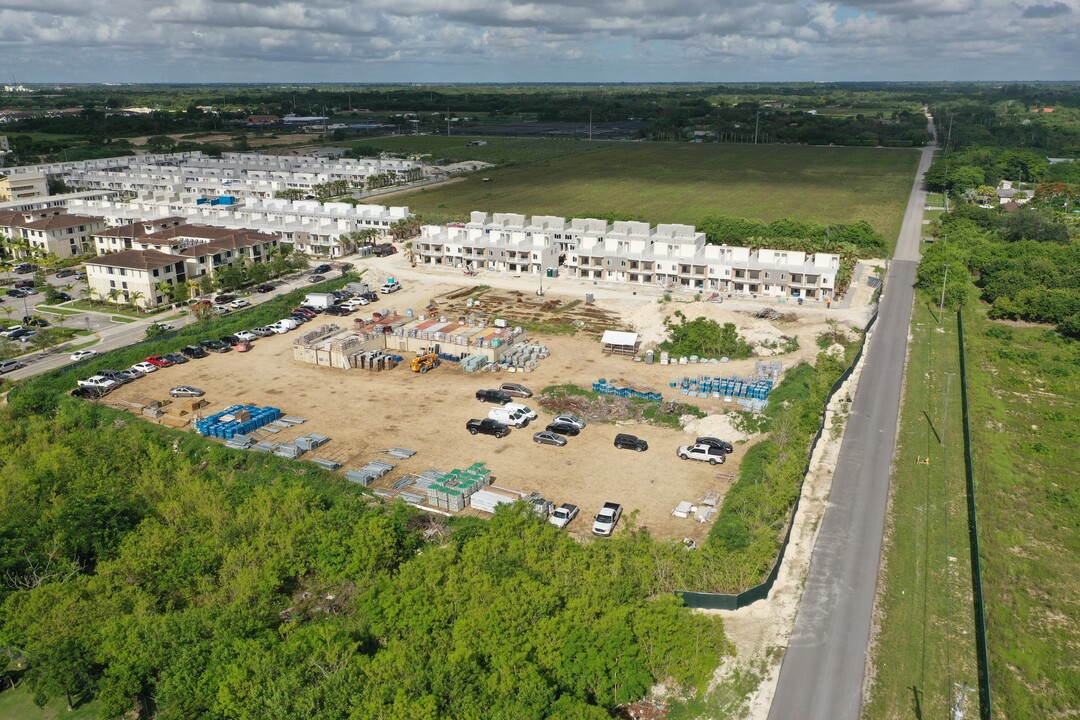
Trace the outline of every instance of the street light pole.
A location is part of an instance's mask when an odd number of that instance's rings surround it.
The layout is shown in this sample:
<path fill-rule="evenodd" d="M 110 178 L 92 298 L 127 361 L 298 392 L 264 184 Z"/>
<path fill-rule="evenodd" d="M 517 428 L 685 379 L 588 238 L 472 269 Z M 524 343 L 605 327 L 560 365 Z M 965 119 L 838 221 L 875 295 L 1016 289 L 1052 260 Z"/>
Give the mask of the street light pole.
<path fill-rule="evenodd" d="M 943 280 L 941 296 L 939 308 L 939 325 L 941 324 L 943 315 L 943 309 L 944 301 L 949 265 L 945 264 L 945 271 Z"/>

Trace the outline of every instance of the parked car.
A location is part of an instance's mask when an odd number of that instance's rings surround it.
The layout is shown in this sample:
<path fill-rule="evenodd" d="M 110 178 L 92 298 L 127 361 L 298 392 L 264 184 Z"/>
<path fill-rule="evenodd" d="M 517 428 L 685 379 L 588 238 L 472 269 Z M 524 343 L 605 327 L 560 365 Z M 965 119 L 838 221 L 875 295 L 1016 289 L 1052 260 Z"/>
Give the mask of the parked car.
<path fill-rule="evenodd" d="M 186 363 L 190 360 L 181 353 L 169 353 L 161 356 L 164 360 L 168 360 L 174 364 L 181 364 Z"/>
<path fill-rule="evenodd" d="M 61 269 L 56 272 L 54 276 L 57 278 L 73 277 L 76 273 L 73 269 L 65 268 L 66 269 Z"/>
<path fill-rule="evenodd" d="M 366 299 L 369 303 L 378 302 L 379 296 L 374 292 L 367 292 L 358 294 L 355 299 Z"/>
<path fill-rule="evenodd" d="M 502 438 L 510 434 L 510 428 L 504 424 L 488 418 L 484 419 L 471 419 L 467 422 L 466 427 L 469 432 L 474 435 L 481 434 L 493 435 L 497 438 Z"/>
<path fill-rule="evenodd" d="M 172 331 L 176 328 L 171 324 L 158 322 L 160 323 L 152 323 L 153 327 L 154 325 L 159 332 L 167 332 Z"/>
<path fill-rule="evenodd" d="M 308 277 L 308 282 L 313 284 L 324 281 L 326 278 L 322 275 L 315 274 Z"/>
<path fill-rule="evenodd" d="M 696 444 L 709 446 L 718 448 L 727 454 L 731 454 L 734 449 L 730 443 L 714 437 L 698 437 L 695 442 Z"/>
<path fill-rule="evenodd" d="M 531 421 L 537 419 L 538 415 L 534 410 L 523 404 L 515 402 L 510 402 L 503 407 L 507 410 L 519 411 Z"/>
<path fill-rule="evenodd" d="M 276 333 L 270 327 L 266 326 L 259 326 L 252 329 L 251 333 L 258 337 L 266 337 L 271 336 Z"/>
<path fill-rule="evenodd" d="M 346 301 L 339 307 L 345 309 L 354 310 L 365 305 L 370 304 L 370 301 L 360 298 L 353 298 Z"/>
<path fill-rule="evenodd" d="M 24 262 L 13 266 L 13 271 L 18 274 L 24 274 L 34 272 L 38 269 L 36 265 L 30 263 Z"/>
<path fill-rule="evenodd" d="M 149 362 L 143 361 L 134 364 L 130 369 L 137 370 L 143 373 L 148 374 L 154 372 L 158 370 L 157 366 Z"/>
<path fill-rule="evenodd" d="M 17 338 L 18 342 L 23 343 L 28 343 L 37 335 L 37 331 L 33 330 L 29 330 L 29 331 L 21 335 Z"/>
<path fill-rule="evenodd" d="M 120 375 L 131 380 L 139 379 L 145 377 L 147 373 L 133 366 L 124 370 L 117 371 Z"/>
<path fill-rule="evenodd" d="M 293 318 L 289 317 L 280 319 L 277 324 L 279 324 L 285 327 L 289 330 L 293 330 L 299 327 L 299 322 Z"/>
<path fill-rule="evenodd" d="M 226 314 L 230 312 L 230 308 L 228 306 L 217 304 L 212 304 L 211 308 L 213 312 L 221 315 Z"/>
<path fill-rule="evenodd" d="M 310 322 L 313 319 L 302 313 L 296 312 L 298 313 L 293 313 L 290 317 L 296 321 L 299 324 Z"/>
<path fill-rule="evenodd" d="M 75 352 L 70 356 L 72 361 L 80 361 L 94 356 L 97 354 L 96 351 L 90 350 L 79 350 Z"/>
<path fill-rule="evenodd" d="M 107 394 L 110 390 L 105 388 L 86 386 L 79 386 L 70 392 L 72 397 L 87 399 L 99 399 Z"/>
<path fill-rule="evenodd" d="M 68 293 L 63 291 L 59 291 L 56 296 L 58 301 L 63 302 L 67 302 L 73 300 L 72 296 Z"/>
<path fill-rule="evenodd" d="M 24 293 L 22 289 L 13 288 L 6 291 L 6 295 L 9 297 L 16 298 L 26 297 L 28 293 Z"/>
<path fill-rule="evenodd" d="M 160 356 L 152 356 L 145 358 L 146 362 L 156 367 L 161 368 L 169 367 L 175 364 L 173 361 L 159 355 Z"/>
<path fill-rule="evenodd" d="M 234 309 L 239 309 L 250 305 L 249 300 L 243 298 L 239 298 L 229 303 L 230 307 Z"/>
<path fill-rule="evenodd" d="M 496 403 L 500 405 L 504 405 L 511 402 L 512 398 L 501 390 L 478 390 L 476 393 L 476 399 L 483 403 L 490 402 Z"/>
<path fill-rule="evenodd" d="M 254 341 L 257 337 L 253 332 L 245 331 L 239 331 L 233 335 L 240 341 L 245 342 L 250 342 Z"/>
<path fill-rule="evenodd" d="M 214 298 L 214 303 L 219 304 L 224 304 L 229 303 L 237 299 L 237 295 L 227 294 L 222 294 Z"/>
<path fill-rule="evenodd" d="M 488 418 L 520 429 L 525 427 L 529 424 L 530 419 L 523 411 L 515 409 L 508 409 L 507 407 L 491 408 L 488 414 Z"/>
<path fill-rule="evenodd" d="M 302 307 L 298 307 L 294 308 L 292 312 L 294 315 L 299 313 L 310 319 L 316 317 L 318 313 L 312 309 Z"/>
<path fill-rule="evenodd" d="M 380 287 L 379 293 L 384 294 L 389 294 L 398 291 L 403 288 L 399 282 L 389 282 Z"/>
<path fill-rule="evenodd" d="M 232 348 L 229 344 L 220 340 L 204 340 L 199 343 L 205 350 L 218 353 L 228 352 Z"/>
<path fill-rule="evenodd" d="M 24 367 L 26 366 L 17 360 L 13 359 L 1 361 L 0 364 L 0 374 L 5 374 Z"/>
<path fill-rule="evenodd" d="M 568 436 L 576 436 L 582 431 L 575 425 L 564 422 L 553 422 L 548 424 L 545 429 L 546 431 Z"/>
<path fill-rule="evenodd" d="M 29 329 L 21 326 L 16 326 L 16 327 L 7 329 L 0 334 L 1 336 L 13 341 L 31 332 Z"/>
<path fill-rule="evenodd" d="M 37 318 L 30 316 L 24 316 L 22 319 L 22 326 L 43 328 L 49 326 L 49 322 L 41 318 Z"/>
<path fill-rule="evenodd" d="M 194 345 L 188 345 L 181 349 L 181 353 L 190 359 L 198 359 L 207 357 L 208 355 L 207 351 L 201 347 Z"/>
<path fill-rule="evenodd" d="M 133 381 L 135 378 L 129 374 L 124 373 L 121 371 L 110 369 L 106 369 L 98 372 L 98 374 L 116 382 L 118 386 L 126 384 Z"/>
<path fill-rule="evenodd" d="M 77 280 L 79 280 L 83 281 L 87 280 L 87 275 L 85 271 L 78 271 L 75 276 Z"/>
<path fill-rule="evenodd" d="M 300 310 L 307 311 L 315 314 L 316 315 L 321 314 L 326 309 L 321 307 L 309 304 L 301 304 L 293 311 Z"/>
<path fill-rule="evenodd" d="M 568 503 L 564 503 L 554 510 L 552 514 L 549 518 L 550 523 L 561 529 L 566 527 L 579 514 L 579 510 L 578 506 Z"/>
<path fill-rule="evenodd" d="M 573 425 L 580 430 L 584 429 L 586 426 L 586 421 L 576 416 L 568 414 L 562 414 L 555 417 L 552 421 L 552 423 L 564 423 Z"/>
<path fill-rule="evenodd" d="M 557 446 L 565 446 L 568 442 L 565 437 L 556 433 L 544 430 L 544 431 L 536 432 L 533 437 L 534 442 L 538 444 L 545 444 Z"/>
<path fill-rule="evenodd" d="M 524 398 L 529 398 L 533 396 L 533 392 L 523 385 L 518 383 L 504 383 L 500 386 L 500 390 L 513 397 Z"/>
<path fill-rule="evenodd" d="M 708 445 L 700 444 L 693 445 L 685 445 L 678 448 L 677 455 L 684 460 L 694 460 L 708 462 L 713 465 L 726 463 L 726 453 L 720 448 Z"/>
<path fill-rule="evenodd" d="M 604 536 L 610 536 L 621 517 L 622 512 L 622 508 L 620 504 L 611 502 L 605 502 L 600 511 L 594 519 L 592 531 L 595 535 Z"/>
<path fill-rule="evenodd" d="M 255 287 L 254 290 L 259 293 L 267 293 L 272 292 L 275 288 L 274 284 L 265 283 L 267 284 L 262 284 Z"/>
<path fill-rule="evenodd" d="M 220 341 L 226 344 L 230 347 L 234 347 L 241 342 L 240 338 L 234 334 L 231 334 L 220 337 Z"/>
<path fill-rule="evenodd" d="M 283 325 L 284 321 L 279 321 L 266 327 L 274 334 L 284 334 L 295 328 L 294 324 L 292 328 L 284 324 Z"/>
<path fill-rule="evenodd" d="M 331 306 L 325 309 L 325 313 L 329 315 L 337 316 L 341 316 L 349 314 L 352 312 L 352 309 L 344 306 L 338 306 L 334 305 L 336 306 Z"/>
<path fill-rule="evenodd" d="M 95 375 L 88 378 L 78 380 L 77 384 L 81 387 L 88 387 L 101 388 L 108 391 L 116 388 L 117 384 L 115 381 L 100 375 Z"/>
<path fill-rule="evenodd" d="M 18 279 L 13 285 L 14 288 L 19 289 L 24 289 L 29 290 L 34 288 L 35 284 L 33 279 Z"/>
<path fill-rule="evenodd" d="M 178 386 L 170 389 L 169 393 L 171 397 L 177 398 L 186 397 L 202 397 L 205 393 L 202 389 L 192 386 Z"/>
<path fill-rule="evenodd" d="M 321 274 L 329 272 L 332 270 L 332 266 L 328 264 L 320 264 L 312 270 L 312 274 Z"/>
<path fill-rule="evenodd" d="M 649 448 L 647 442 L 633 435 L 621 433 L 616 435 L 614 442 L 615 447 L 621 449 L 631 449 L 640 452 L 646 451 Z"/>

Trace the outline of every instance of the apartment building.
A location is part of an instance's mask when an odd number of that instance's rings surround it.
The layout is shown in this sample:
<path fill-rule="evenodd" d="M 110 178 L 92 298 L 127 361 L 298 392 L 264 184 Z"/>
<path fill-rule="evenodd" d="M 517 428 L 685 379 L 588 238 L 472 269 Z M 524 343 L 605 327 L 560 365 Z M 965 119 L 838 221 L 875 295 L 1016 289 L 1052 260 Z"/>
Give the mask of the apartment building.
<path fill-rule="evenodd" d="M 352 248 L 342 237 L 367 230 L 376 230 L 381 238 L 387 237 L 393 224 L 412 216 L 407 207 L 387 207 L 379 205 L 353 205 L 346 203 L 321 203 L 314 201 L 298 201 L 250 199 L 227 205 L 211 205 L 194 193 L 158 193 L 144 195 L 128 202 L 90 200 L 75 202 L 73 206 L 104 217 L 112 225 L 129 223 L 142 218 L 167 217 L 181 217 L 189 223 L 236 229 L 249 229 L 277 235 L 282 241 L 293 244 L 297 250 L 313 256 L 334 258 L 349 254 Z"/>
<path fill-rule="evenodd" d="M 38 172 L 15 173 L 10 170 L 6 170 L 4 175 L 0 175 L 0 202 L 20 201 L 35 198 L 43 197 L 48 195 L 48 178 L 45 172 Z"/>
<path fill-rule="evenodd" d="M 568 220 L 556 217 L 474 212 L 467 224 L 446 226 L 424 226 L 413 247 L 418 262 L 423 264 L 518 273 L 545 274 L 551 271 L 579 279 L 710 293 L 803 298 L 822 301 L 832 299 L 841 258 L 834 254 L 762 249 L 754 252 L 745 247 L 707 245 L 705 234 L 688 225 L 666 224 L 651 226 L 647 223 L 579 218 Z"/>
<path fill-rule="evenodd" d="M 174 217 L 150 221 L 142 221 L 105 229 L 95 235 L 95 245 L 102 255 L 85 263 L 88 284 L 98 297 L 107 298 L 112 294 L 124 302 L 130 302 L 133 296 L 138 307 L 150 308 L 169 301 L 161 283 L 176 285 L 213 275 L 222 268 L 237 263 L 257 263 L 267 261 L 280 242 L 277 236 L 246 229 L 233 229 L 187 224 L 183 218 Z"/>
<path fill-rule="evenodd" d="M 0 211 L 0 233 L 15 241 L 11 245 L 14 257 L 28 257 L 36 253 L 41 254 L 50 253 L 64 259 L 93 252 L 92 234 L 107 227 L 103 218 L 68 213 L 62 208 L 43 208 L 38 210 L 20 211 Z"/>
<path fill-rule="evenodd" d="M 242 198 L 272 198 L 281 191 L 294 191 L 314 196 L 317 186 L 344 180 L 352 188 L 359 188 L 371 182 L 386 185 L 422 179 L 424 166 L 412 160 L 371 158 L 356 159 L 259 155 L 246 153 L 225 153 L 219 158 L 213 158 L 196 151 L 190 152 L 126 157 L 10 168 L 13 177 L 43 172 L 63 179 L 68 185 L 84 190 L 108 190 L 134 195 L 159 192 L 176 193 L 190 192 L 205 196 L 229 195 Z"/>

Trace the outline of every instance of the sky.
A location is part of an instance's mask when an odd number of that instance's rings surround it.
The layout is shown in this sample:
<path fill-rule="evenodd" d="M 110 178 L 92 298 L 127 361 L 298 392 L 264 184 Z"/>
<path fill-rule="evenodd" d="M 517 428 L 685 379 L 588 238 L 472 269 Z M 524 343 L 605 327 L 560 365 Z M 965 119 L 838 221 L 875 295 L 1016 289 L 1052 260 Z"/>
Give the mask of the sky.
<path fill-rule="evenodd" d="M 1080 80 L 1080 0 L 851 0 L 843 4 L 802 0 L 383 0 L 0 0 L 0 82 L 325 82 L 372 83 L 411 82 L 661 82 L 979 80 Z"/>

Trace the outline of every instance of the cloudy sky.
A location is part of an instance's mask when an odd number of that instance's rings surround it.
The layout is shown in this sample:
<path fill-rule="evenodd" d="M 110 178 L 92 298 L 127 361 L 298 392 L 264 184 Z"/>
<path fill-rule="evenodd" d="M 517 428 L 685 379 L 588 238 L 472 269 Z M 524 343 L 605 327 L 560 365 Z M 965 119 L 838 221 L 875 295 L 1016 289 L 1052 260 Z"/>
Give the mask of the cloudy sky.
<path fill-rule="evenodd" d="M 580 82 L 842 80 L 945 80 L 1080 79 L 1080 0 L 853 0 L 843 3 L 796 0 L 350 0 L 0 0 L 0 80 L 27 82 Z"/>

